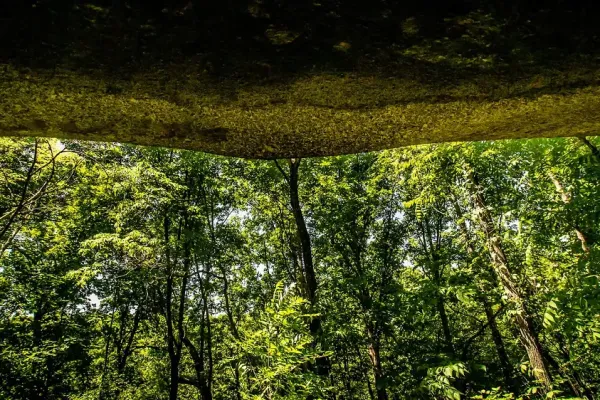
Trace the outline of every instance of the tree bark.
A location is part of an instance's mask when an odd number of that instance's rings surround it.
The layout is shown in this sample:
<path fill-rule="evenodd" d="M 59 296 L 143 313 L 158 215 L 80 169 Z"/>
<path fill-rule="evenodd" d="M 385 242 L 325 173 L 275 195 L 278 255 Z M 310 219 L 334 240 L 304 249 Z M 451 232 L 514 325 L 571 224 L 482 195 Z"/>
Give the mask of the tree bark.
<path fill-rule="evenodd" d="M 505 348 L 503 339 L 497 325 L 496 318 L 491 305 L 485 296 L 482 296 L 481 299 L 489 328 L 498 356 L 506 385 L 510 388 L 514 390 L 515 386 L 512 376 L 512 369 L 508 355 Z"/>
<path fill-rule="evenodd" d="M 572 199 L 569 193 L 565 190 L 563 186 L 556 176 L 552 172 L 548 172 L 548 175 L 555 187 L 561 198 L 562 202 L 566 205 L 570 204 Z M 589 239 L 578 226 L 574 223 L 573 228 L 584 252 L 584 253 L 589 254 L 590 250 Z"/>
<path fill-rule="evenodd" d="M 307 297 L 312 307 L 316 306 L 317 283 L 312 254 L 312 246 L 310 237 L 299 200 L 299 170 L 301 159 L 289 159 L 289 177 L 278 164 L 276 164 L 287 181 L 289 186 L 290 202 L 301 246 L 302 261 Z M 317 341 L 322 341 L 322 330 L 321 326 L 322 322 L 320 316 L 316 316 L 311 320 L 309 328 L 312 336 Z M 321 376 L 329 376 L 330 362 L 328 357 L 319 357 L 316 362 L 316 373 Z"/>
<path fill-rule="evenodd" d="M 15 220 L 17 216 L 21 211 L 24 205 L 27 194 L 28 189 L 32 179 L 35 168 L 38 158 L 38 149 L 39 143 L 37 139 L 35 139 L 34 146 L 32 161 L 28 169 L 23 187 L 20 198 L 17 205 L 14 210 L 11 214 L 7 222 L 0 230 L 0 240 L 2 240 L 4 235 L 10 228 Z"/>
<path fill-rule="evenodd" d="M 181 358 L 181 354 L 182 342 L 175 337 L 173 312 L 172 308 L 174 287 L 174 274 L 171 257 L 169 240 L 170 236 L 170 220 L 168 216 L 165 216 L 164 223 L 165 257 L 167 265 L 167 271 L 165 309 L 165 314 L 167 326 L 167 337 L 168 351 L 170 362 L 170 373 L 169 400 L 177 400 L 178 395 L 179 375 L 179 366 Z M 184 312 L 180 308 L 179 313 Z"/>
<path fill-rule="evenodd" d="M 581 142 L 582 142 L 588 147 L 598 163 L 600 163 L 600 150 L 585 137 L 584 136 L 580 136 L 579 138 Z"/>
<path fill-rule="evenodd" d="M 123 373 L 127 362 L 127 360 L 131 353 L 134 339 L 139 327 L 140 322 L 142 313 L 142 307 L 139 303 L 134 316 L 133 325 L 129 333 L 125 348 L 118 356 L 118 365 L 117 367 L 119 374 Z"/>
<path fill-rule="evenodd" d="M 290 191 L 290 202 L 296 225 L 298 235 L 301 245 L 302 258 L 308 298 L 311 304 L 315 304 L 316 300 L 317 283 L 312 254 L 312 246 L 310 236 L 305 221 L 299 199 L 298 187 L 299 185 L 299 167 L 302 159 L 291 159 L 289 163 L 290 167 L 289 185 Z"/>
<path fill-rule="evenodd" d="M 372 384 L 370 379 L 367 379 L 367 384 L 369 395 L 370 400 L 375 400 L 375 395 L 372 388 Z"/>
<path fill-rule="evenodd" d="M 488 300 L 486 294 L 482 292 L 480 298 L 482 304 L 486 315 L 487 325 L 489 326 L 492 337 L 500 363 L 504 377 L 505 384 L 512 390 L 514 391 L 515 387 L 515 383 L 513 379 L 513 370 L 504 343 L 504 341 L 498 327 L 496 320 L 497 314 L 493 312 L 492 305 Z M 459 224 L 460 230 L 462 231 L 466 245 L 466 250 L 468 255 L 472 257 L 474 250 L 466 224 L 463 219 Z M 457 218 L 461 215 L 460 205 L 455 201 L 453 204 L 456 212 Z"/>
<path fill-rule="evenodd" d="M 353 398 L 352 394 L 352 390 L 351 386 L 349 369 L 348 360 L 348 354 L 344 355 L 343 363 L 344 377 L 343 377 L 345 389 L 346 389 L 346 396 L 343 397 L 345 400 L 348 395 L 347 400 L 351 400 Z"/>
<path fill-rule="evenodd" d="M 384 375 L 383 370 L 381 365 L 380 348 L 379 341 L 375 334 L 375 330 L 373 326 L 368 326 L 368 334 L 370 342 L 368 348 L 369 357 L 371 361 L 373 367 L 375 388 L 375 392 L 378 400 L 388 400 L 387 392 L 385 388 Z"/>
<path fill-rule="evenodd" d="M 239 340 L 240 336 L 236 325 L 233 317 L 233 313 L 231 309 L 229 297 L 229 289 L 228 291 L 229 283 L 226 275 L 226 271 L 221 267 L 221 273 L 223 276 L 223 289 L 225 305 L 225 308 L 231 332 L 235 339 Z M 236 400 L 241 400 L 241 389 L 239 375 L 240 377 L 239 364 L 237 361 L 233 367 L 234 373 L 234 377 L 236 396 Z"/>
<path fill-rule="evenodd" d="M 192 381 L 186 382 L 195 386 L 199 389 L 201 396 L 202 400 L 212 400 L 212 392 L 206 381 L 204 377 L 204 362 L 203 358 L 200 354 L 195 345 L 186 337 L 184 337 L 183 342 L 188 350 L 193 362 L 194 369 L 196 374 L 196 381 Z"/>
<path fill-rule="evenodd" d="M 233 317 L 233 313 L 231 309 L 229 295 L 229 283 L 226 275 L 226 271 L 221 267 L 221 272 L 223 279 L 223 292 L 225 304 L 225 309 L 230 327 L 231 332 L 234 337 L 239 340 L 240 338 L 238 330 Z"/>
<path fill-rule="evenodd" d="M 581 398 L 592 399 L 593 397 L 588 396 L 588 393 L 584 394 L 584 386 L 581 381 L 575 378 L 575 375 L 571 376 L 567 370 L 560 365 L 548 351 L 544 351 L 544 357 L 550 366 L 561 372 L 563 377 L 571 390 L 571 394 L 577 398 Z"/>
<path fill-rule="evenodd" d="M 450 354 L 454 353 L 453 339 L 445 306 L 445 299 L 440 290 L 442 283 L 443 274 L 438 253 L 440 244 L 437 240 L 435 246 L 432 231 L 428 218 L 420 223 L 421 229 L 422 247 L 429 258 L 429 264 L 430 278 L 434 283 L 436 287 L 436 307 L 442 326 L 442 331 L 444 339 L 444 350 Z M 436 230 L 436 234 L 439 236 L 440 232 Z"/>
<path fill-rule="evenodd" d="M 202 392 L 202 400 L 212 400 L 213 365 L 212 342 L 212 325 L 210 319 L 210 314 L 208 300 L 208 295 L 205 291 L 204 297 L 204 301 L 206 318 L 206 331 L 207 335 L 206 342 L 206 348 L 208 361 L 206 377 Z"/>
<path fill-rule="evenodd" d="M 534 329 L 531 316 L 528 311 L 526 301 L 513 277 L 510 267 L 499 236 L 494 226 L 493 220 L 489 212 L 480 186 L 476 176 L 471 172 L 469 178 L 473 185 L 473 200 L 480 225 L 485 235 L 493 267 L 509 301 L 515 308 L 513 318 L 518 329 L 521 342 L 527 353 L 534 375 L 547 390 L 551 387 L 552 381 L 543 353 L 541 345 Z"/>
<path fill-rule="evenodd" d="M 452 336 L 449 325 L 449 321 L 445 307 L 445 302 L 442 294 L 438 293 L 436 301 L 436 305 L 438 312 L 442 325 L 442 329 L 444 337 L 444 346 L 446 351 L 451 354 L 454 352 L 453 341 Z"/>

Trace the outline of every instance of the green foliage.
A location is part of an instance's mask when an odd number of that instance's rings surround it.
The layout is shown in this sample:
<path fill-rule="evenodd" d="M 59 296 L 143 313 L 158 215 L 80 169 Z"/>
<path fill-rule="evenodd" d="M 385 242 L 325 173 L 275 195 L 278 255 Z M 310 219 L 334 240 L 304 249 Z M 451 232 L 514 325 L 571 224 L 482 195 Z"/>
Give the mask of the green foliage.
<path fill-rule="evenodd" d="M 325 382 L 307 368 L 319 358 L 329 355 L 313 346 L 313 340 L 307 326 L 307 319 L 316 316 L 304 313 L 307 306 L 305 299 L 291 295 L 291 288 L 285 288 L 281 281 L 276 284 L 272 299 L 260 314 L 242 324 L 242 337 L 238 343 L 240 367 L 243 376 L 248 376 L 250 384 L 247 399 L 303 399 L 309 396 L 316 399 L 324 397 Z M 248 363 L 247 360 L 255 360 L 255 363 Z"/>
<path fill-rule="evenodd" d="M 437 398 L 455 400 L 460 400 L 462 393 L 452 385 L 453 381 L 464 376 L 467 371 L 465 365 L 459 362 L 430 368 L 428 368 L 426 377 L 421 384 L 421 388 L 432 397 Z"/>
<path fill-rule="evenodd" d="M 166 399 L 176 390 L 178 399 L 325 399 L 378 398 L 399 399 L 500 399 L 589 398 L 600 389 L 600 318 L 599 259 L 600 171 L 596 162 L 589 162 L 590 147 L 580 140 L 563 139 L 435 145 L 303 161 L 299 170 L 299 203 L 309 236 L 317 286 L 313 297 L 309 296 L 304 249 L 290 199 L 289 162 L 246 161 L 183 151 L 112 144 L 4 139 L 0 143 L 0 313 L 0 376 L 0 399 Z M 515 316 L 524 311 L 508 295 L 489 249 L 501 245 L 514 284 L 553 377 L 550 386 L 543 383 L 522 341 Z M 489 213 L 495 236 L 480 223 L 482 211 Z M 484 207 L 474 207 L 475 190 L 485 199 Z"/>

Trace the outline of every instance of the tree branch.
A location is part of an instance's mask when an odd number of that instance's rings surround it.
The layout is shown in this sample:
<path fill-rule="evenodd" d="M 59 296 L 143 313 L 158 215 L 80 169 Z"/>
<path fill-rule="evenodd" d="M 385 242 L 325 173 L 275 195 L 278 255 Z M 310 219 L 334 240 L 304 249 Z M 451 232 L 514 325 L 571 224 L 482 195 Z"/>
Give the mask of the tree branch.
<path fill-rule="evenodd" d="M 280 165 L 276 159 L 274 160 L 273 160 L 276 166 L 281 173 L 286 182 L 290 185 L 290 179 L 289 177 Z"/>

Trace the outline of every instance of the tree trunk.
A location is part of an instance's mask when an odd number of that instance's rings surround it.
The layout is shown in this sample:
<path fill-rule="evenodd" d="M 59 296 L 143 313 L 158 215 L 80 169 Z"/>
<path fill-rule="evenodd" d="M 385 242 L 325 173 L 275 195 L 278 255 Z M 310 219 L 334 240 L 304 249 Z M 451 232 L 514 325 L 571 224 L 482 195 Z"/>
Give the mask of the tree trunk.
<path fill-rule="evenodd" d="M 203 358 L 200 353 L 195 346 L 187 337 L 183 337 L 183 341 L 192 359 L 195 372 L 196 376 L 196 382 L 189 382 L 199 389 L 202 400 L 212 400 L 212 392 L 206 381 L 204 377 L 204 362 Z"/>
<path fill-rule="evenodd" d="M 225 270 L 221 267 L 221 272 L 223 276 L 223 289 L 225 304 L 225 308 L 231 332 L 233 336 L 236 340 L 240 339 L 239 333 L 233 317 L 233 313 L 231 309 L 229 297 L 229 292 L 228 287 L 229 285 Z M 234 368 L 233 366 L 234 372 L 236 399 L 241 400 L 241 389 L 239 376 L 240 374 L 239 365 L 236 361 Z M 233 357 L 232 349 L 230 356 Z"/>
<path fill-rule="evenodd" d="M 584 143 L 590 150 L 592 154 L 595 158 L 598 163 L 600 163 L 600 150 L 585 137 L 579 137 L 580 141 Z"/>
<path fill-rule="evenodd" d="M 343 362 L 344 364 L 344 384 L 346 391 L 346 396 L 343 398 L 349 400 L 353 398 L 352 389 L 350 379 L 349 367 L 348 362 L 348 354 L 345 354 Z M 347 398 L 345 397 L 348 396 Z"/>
<path fill-rule="evenodd" d="M 105 336 L 105 341 L 104 358 L 99 391 L 98 398 L 99 400 L 103 400 L 106 396 L 105 397 L 106 385 L 106 377 L 108 370 L 108 366 L 111 340 L 110 336 L 112 333 L 114 323 L 116 308 L 114 305 L 112 308 L 110 325 L 108 331 Z M 118 285 L 115 290 L 115 297 L 118 302 Z M 36 333 L 35 324 L 34 327 L 34 338 L 37 337 Z M 36 314 L 34 314 L 34 324 L 36 319 Z M 39 305 L 38 308 L 39 311 Z"/>
<path fill-rule="evenodd" d="M 134 339 L 136 334 L 138 330 L 142 312 L 142 305 L 138 304 L 134 317 L 133 325 L 131 330 L 129 333 L 125 348 L 119 355 L 118 364 L 117 368 L 120 375 L 124 372 L 128 357 L 131 355 L 131 351 Z"/>
<path fill-rule="evenodd" d="M 239 362 L 236 362 L 234 368 L 234 378 L 236 393 L 236 400 L 242 400 L 241 386 L 240 379 L 240 367 Z M 233 357 L 233 352 L 231 352 L 229 357 Z"/>
<path fill-rule="evenodd" d="M 584 398 L 592 400 L 595 398 L 592 392 L 588 389 L 579 376 L 575 370 L 569 371 L 565 368 L 560 365 L 549 352 L 545 351 L 544 353 L 544 357 L 552 367 L 561 372 L 562 377 L 563 377 L 569 386 L 571 390 L 571 394 L 577 398 Z M 568 363 L 569 359 L 564 360 Z"/>
<path fill-rule="evenodd" d="M 486 293 L 481 288 L 482 292 L 480 298 L 482 304 L 486 315 L 486 318 L 498 356 L 504 377 L 505 383 L 507 387 L 514 391 L 515 389 L 515 383 L 512 377 L 513 371 L 504 343 L 502 336 L 498 328 L 496 320 L 496 315 L 493 311 L 492 306 L 488 300 Z M 463 219 L 459 224 L 459 226 L 463 234 L 466 245 L 466 250 L 469 256 L 473 256 L 474 250 L 466 224 Z M 455 200 L 453 203 L 456 213 L 458 219 L 462 213 L 459 205 Z"/>
<path fill-rule="evenodd" d="M 169 240 L 170 236 L 170 219 L 165 217 L 164 222 L 165 258 L 167 265 L 167 270 L 165 312 L 167 327 L 167 340 L 170 363 L 170 377 L 169 400 L 177 400 L 178 395 L 179 377 L 179 366 L 181 358 L 181 353 L 182 343 L 176 339 L 174 330 L 173 305 L 174 279 L 174 274 L 171 257 Z M 180 309 L 180 313 L 184 311 Z"/>
<path fill-rule="evenodd" d="M 316 304 L 317 281 L 313 263 L 311 239 L 306 225 L 299 199 L 299 167 L 302 159 L 289 159 L 289 176 L 288 178 L 283 170 L 279 168 L 284 177 L 288 181 L 290 193 L 290 202 L 301 246 L 302 260 L 306 291 L 308 300 L 313 308 Z M 318 341 L 322 340 L 322 335 L 321 320 L 320 315 L 312 318 L 309 329 L 314 340 Z M 328 357 L 319 357 L 316 362 L 316 373 L 321 376 L 329 376 L 330 362 Z"/>
<path fill-rule="evenodd" d="M 548 172 L 548 175 L 553 183 L 557 191 L 560 195 L 562 202 L 566 205 L 570 204 L 572 200 L 570 195 L 564 188 L 561 183 L 552 172 Z M 587 237 L 579 227 L 575 224 L 573 227 L 577 237 L 581 243 L 581 247 L 586 254 L 590 253 L 589 241 Z"/>
<path fill-rule="evenodd" d="M 449 321 L 445 307 L 445 299 L 440 290 L 443 283 L 443 270 L 441 266 L 438 251 L 440 250 L 439 246 L 434 245 L 432 230 L 428 219 L 421 222 L 421 226 L 422 244 L 423 250 L 427 253 L 430 260 L 429 264 L 429 268 L 431 276 L 430 278 L 434 283 L 436 287 L 436 307 L 442 326 L 442 331 L 444 339 L 444 351 L 450 354 L 454 354 L 453 340 L 450 328 Z M 435 232 L 439 235 L 439 231 Z"/>
<path fill-rule="evenodd" d="M 369 395 L 370 400 L 375 400 L 375 395 L 372 388 L 372 384 L 370 379 L 368 379 L 367 380 L 367 384 Z M 368 376 L 366 377 L 368 378 Z"/>
<path fill-rule="evenodd" d="M 210 314 L 208 302 L 208 296 L 206 293 L 204 302 L 205 306 L 207 335 L 206 342 L 206 347 L 208 359 L 208 369 L 206 378 L 203 386 L 202 393 L 202 400 L 212 400 L 212 393 L 213 371 L 213 365 L 212 342 L 212 325 L 210 319 Z"/>
<path fill-rule="evenodd" d="M 39 144 L 37 139 L 35 139 L 32 161 L 28 169 L 19 200 L 14 210 L 10 215 L 8 220 L 0 230 L 0 240 L 2 240 L 6 232 L 10 229 L 16 218 L 23 208 L 24 206 L 27 194 L 31 180 L 34 174 L 36 164 L 38 160 L 38 148 Z M 0 254 L 2 256 L 3 251 Z"/>
<path fill-rule="evenodd" d="M 377 398 L 377 400 L 387 400 L 388 398 L 386 390 L 384 386 L 383 378 L 384 378 L 381 366 L 379 350 L 378 346 L 374 344 L 369 344 L 369 356 L 371 360 L 373 366 L 374 376 L 374 381 Z"/>
<path fill-rule="evenodd" d="M 290 174 L 289 178 L 290 196 L 290 202 L 297 229 L 298 236 L 300 240 L 301 246 L 303 266 L 308 298 L 311 304 L 315 304 L 316 300 L 317 282 L 313 263 L 311 239 L 307 229 L 305 221 L 299 200 L 298 185 L 298 173 L 301 159 L 292 159 L 290 162 Z"/>
<path fill-rule="evenodd" d="M 444 343 L 445 351 L 451 354 L 454 352 L 452 335 L 450 330 L 448 316 L 445 307 L 445 303 L 444 298 L 442 294 L 438 293 L 436 302 L 436 306 L 441 320 L 443 333 L 444 337 Z"/>
<path fill-rule="evenodd" d="M 374 327 L 370 325 L 367 330 L 370 342 L 368 348 L 369 357 L 373 368 L 375 388 L 377 400 L 388 400 L 387 392 L 385 388 L 384 375 L 383 370 L 381 364 L 379 340 L 376 336 Z"/>
<path fill-rule="evenodd" d="M 484 295 L 481 299 L 486 316 L 487 321 L 498 356 L 506 385 L 513 390 L 516 388 L 512 377 L 512 368 L 504 344 L 503 339 L 496 323 L 496 316 L 493 311 L 492 306 Z"/>
<path fill-rule="evenodd" d="M 549 371 L 543 356 L 542 348 L 533 326 L 531 317 L 527 309 L 526 302 L 513 278 L 508 261 L 503 249 L 500 237 L 497 233 L 483 196 L 481 188 L 475 175 L 471 172 L 469 177 L 474 186 L 473 191 L 473 199 L 479 222 L 487 240 L 487 244 L 494 269 L 509 301 L 514 307 L 514 320 L 519 332 L 520 340 L 526 351 L 535 376 L 545 388 L 549 389 L 552 383 Z"/>

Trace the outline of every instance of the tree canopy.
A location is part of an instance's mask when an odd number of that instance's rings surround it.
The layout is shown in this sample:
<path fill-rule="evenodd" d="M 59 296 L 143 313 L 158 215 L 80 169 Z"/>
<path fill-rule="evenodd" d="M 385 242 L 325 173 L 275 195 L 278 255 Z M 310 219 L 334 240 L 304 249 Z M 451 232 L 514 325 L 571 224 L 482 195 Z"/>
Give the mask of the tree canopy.
<path fill-rule="evenodd" d="M 0 323 L 0 399 L 94 399 L 337 399 L 596 399 L 600 386 L 600 299 L 599 284 L 600 158 L 598 137 L 424 145 L 372 153 L 312 159 L 246 160 L 178 150 L 34 138 L 0 139 Z"/>

